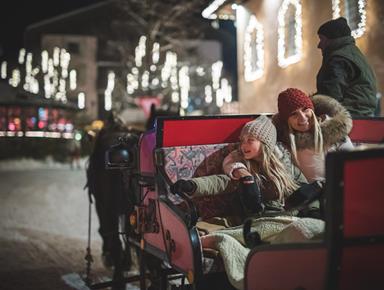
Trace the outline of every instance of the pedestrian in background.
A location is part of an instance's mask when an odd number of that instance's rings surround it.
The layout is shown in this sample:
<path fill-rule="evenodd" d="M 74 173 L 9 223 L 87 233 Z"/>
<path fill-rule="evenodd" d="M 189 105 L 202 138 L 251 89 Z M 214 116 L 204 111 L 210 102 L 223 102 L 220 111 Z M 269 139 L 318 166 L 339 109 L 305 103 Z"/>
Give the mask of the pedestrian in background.
<path fill-rule="evenodd" d="M 355 40 L 351 34 L 351 30 L 345 18 L 341 17 L 322 24 L 318 30 L 319 41 L 318 48 L 322 50 L 323 59 L 321 67 L 317 75 L 317 94 L 327 95 L 337 100 L 350 112 L 353 117 L 360 116 L 374 116 L 378 103 L 376 95 L 377 94 L 376 79 L 374 72 L 368 63 L 365 57 L 356 45 Z"/>

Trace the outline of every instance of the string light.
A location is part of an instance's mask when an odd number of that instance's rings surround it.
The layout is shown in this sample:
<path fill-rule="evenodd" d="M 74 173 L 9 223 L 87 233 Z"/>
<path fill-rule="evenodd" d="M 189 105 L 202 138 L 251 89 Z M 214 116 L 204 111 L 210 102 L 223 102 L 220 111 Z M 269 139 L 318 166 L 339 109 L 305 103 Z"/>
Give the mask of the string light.
<path fill-rule="evenodd" d="M 254 15 L 251 15 L 245 34 L 244 47 L 244 74 L 245 80 L 249 82 L 255 80 L 259 78 L 263 75 L 264 67 L 264 34 L 262 25 L 259 23 Z"/>
<path fill-rule="evenodd" d="M 26 51 L 24 48 L 21 48 L 19 51 L 19 55 L 18 60 L 19 64 L 23 64 L 25 59 Z"/>
<path fill-rule="evenodd" d="M 366 1 L 364 0 L 358 0 L 357 4 L 358 6 L 359 19 L 360 19 L 359 23 L 357 23 L 357 28 L 351 31 L 351 35 L 355 38 L 359 38 L 360 37 L 365 33 L 366 27 Z M 332 0 L 332 2 L 333 20 L 341 16 L 340 1 L 341 0 Z"/>
<path fill-rule="evenodd" d="M 72 69 L 69 74 L 69 85 L 71 90 L 75 90 L 77 86 L 77 73 L 75 69 Z"/>
<path fill-rule="evenodd" d="M 155 65 L 156 64 L 159 62 L 159 55 L 160 57 L 159 50 L 160 46 L 159 43 L 155 42 L 153 45 L 152 54 L 152 61 Z"/>
<path fill-rule="evenodd" d="M 2 61 L 1 66 L 1 77 L 2 79 L 6 79 L 7 77 L 7 63 L 6 61 Z"/>
<path fill-rule="evenodd" d="M 112 108 L 112 94 L 115 84 L 115 73 L 111 71 L 108 74 L 108 78 L 107 87 L 104 93 L 104 108 L 106 111 L 110 111 Z"/>
<path fill-rule="evenodd" d="M 217 17 L 217 15 L 213 13 L 227 0 L 214 0 L 210 5 L 203 10 L 201 15 L 205 18 L 208 19 L 216 19 Z"/>
<path fill-rule="evenodd" d="M 17 87 L 20 83 L 21 79 L 20 78 L 20 73 L 19 69 L 13 69 L 12 71 L 12 75 L 10 79 L 9 80 L 9 84 L 14 87 Z"/>
<path fill-rule="evenodd" d="M 279 24 L 278 33 L 278 63 L 280 67 L 284 68 L 292 64 L 297 62 L 301 59 L 302 55 L 302 6 L 299 0 L 284 0 L 279 10 L 278 15 L 278 26 Z M 294 43 L 295 53 L 286 57 L 286 41 L 285 36 L 286 28 L 286 12 L 291 4 L 295 10 L 294 23 L 295 21 L 295 30 Z"/>
<path fill-rule="evenodd" d="M 188 108 L 189 101 L 188 100 L 189 96 L 190 82 L 189 74 L 189 70 L 188 66 L 182 66 L 180 70 L 179 71 L 179 77 L 180 97 L 180 102 L 181 108 L 185 109 Z"/>
<path fill-rule="evenodd" d="M 78 95 L 78 108 L 80 109 L 84 109 L 85 107 L 85 93 L 83 92 L 79 92 Z"/>

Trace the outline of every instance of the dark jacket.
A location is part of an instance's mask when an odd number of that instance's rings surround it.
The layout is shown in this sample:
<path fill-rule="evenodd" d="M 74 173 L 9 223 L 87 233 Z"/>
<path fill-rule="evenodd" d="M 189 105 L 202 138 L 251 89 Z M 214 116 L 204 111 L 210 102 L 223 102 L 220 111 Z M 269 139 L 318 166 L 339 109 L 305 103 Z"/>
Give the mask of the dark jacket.
<path fill-rule="evenodd" d="M 323 50 L 323 62 L 317 76 L 317 93 L 331 96 L 337 100 L 349 110 L 352 116 L 373 116 L 377 105 L 376 92 L 377 94 L 376 79 L 373 71 L 366 59 L 359 49 L 355 44 L 355 39 L 351 36 L 347 36 L 334 39 L 328 47 Z"/>

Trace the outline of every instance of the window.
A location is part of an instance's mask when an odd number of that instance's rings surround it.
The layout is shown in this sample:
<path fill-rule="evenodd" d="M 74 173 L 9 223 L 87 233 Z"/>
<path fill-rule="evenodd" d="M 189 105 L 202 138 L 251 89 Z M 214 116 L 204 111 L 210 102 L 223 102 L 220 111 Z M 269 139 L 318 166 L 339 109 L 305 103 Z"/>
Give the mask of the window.
<path fill-rule="evenodd" d="M 259 78 L 263 75 L 264 65 L 264 39 L 263 28 L 254 15 L 251 15 L 245 32 L 244 45 L 244 76 L 246 81 L 253 81 Z"/>
<path fill-rule="evenodd" d="M 301 17 L 302 13 L 300 0 L 284 0 L 279 10 L 278 15 L 278 64 L 283 68 L 297 62 L 301 59 L 302 41 L 302 22 Z"/>
<path fill-rule="evenodd" d="M 366 10 L 365 12 L 366 4 L 366 0 L 332 0 L 333 17 L 334 19 L 342 16 L 346 18 L 350 27 L 352 31 L 352 36 L 357 38 L 363 35 L 365 31 L 366 19 Z"/>

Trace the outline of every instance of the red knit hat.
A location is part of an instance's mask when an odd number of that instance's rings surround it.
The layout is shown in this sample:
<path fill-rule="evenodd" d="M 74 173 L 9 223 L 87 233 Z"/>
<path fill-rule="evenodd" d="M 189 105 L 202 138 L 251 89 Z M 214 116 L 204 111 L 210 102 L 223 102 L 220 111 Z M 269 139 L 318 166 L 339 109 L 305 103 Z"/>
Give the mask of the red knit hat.
<path fill-rule="evenodd" d="M 295 88 L 289 88 L 279 94 L 278 99 L 278 109 L 281 120 L 286 121 L 293 112 L 300 108 L 305 108 L 303 109 L 311 108 L 313 111 L 314 107 L 312 101 L 309 96 L 300 90 Z"/>

